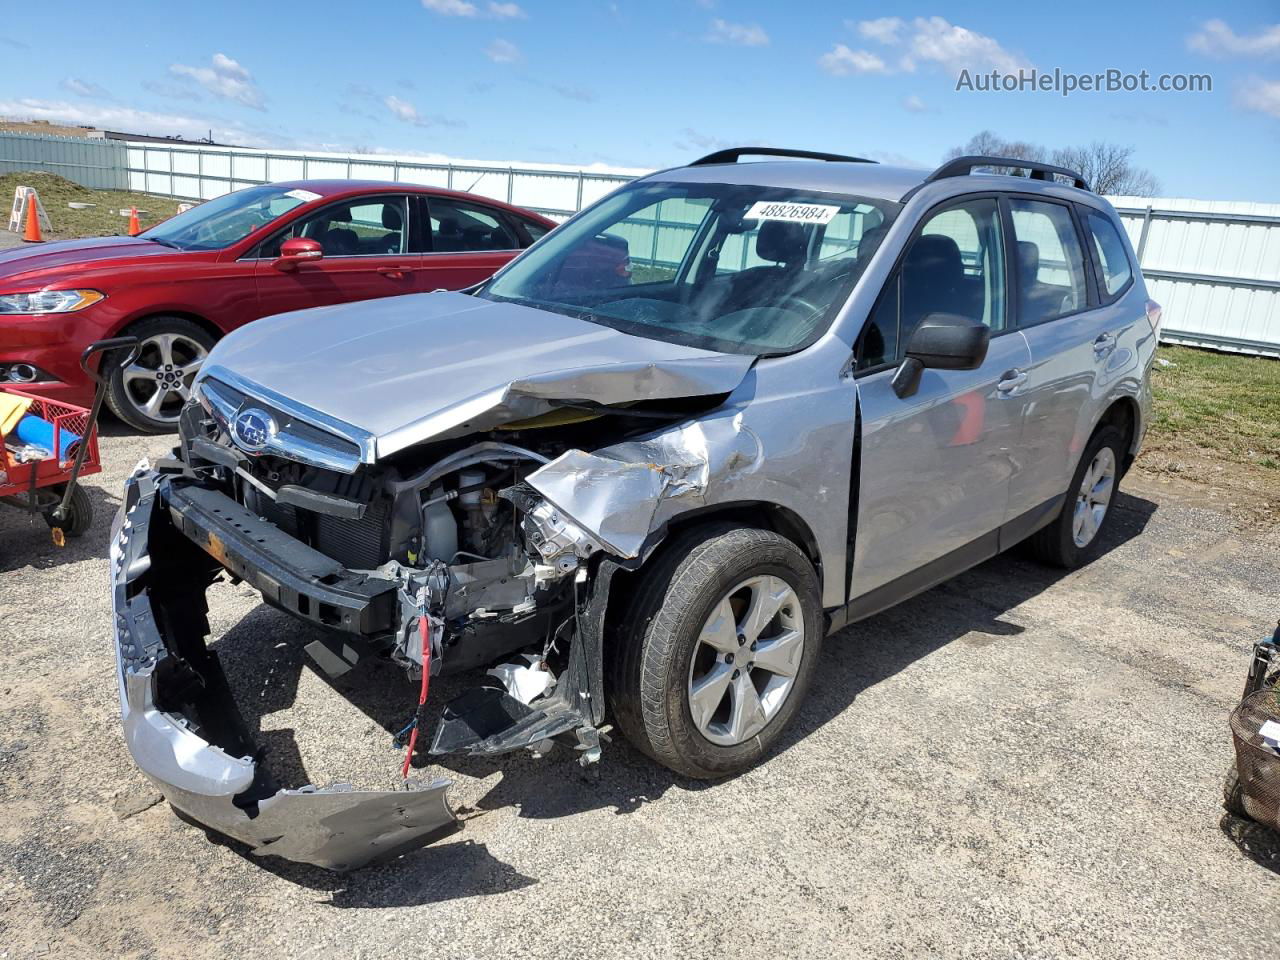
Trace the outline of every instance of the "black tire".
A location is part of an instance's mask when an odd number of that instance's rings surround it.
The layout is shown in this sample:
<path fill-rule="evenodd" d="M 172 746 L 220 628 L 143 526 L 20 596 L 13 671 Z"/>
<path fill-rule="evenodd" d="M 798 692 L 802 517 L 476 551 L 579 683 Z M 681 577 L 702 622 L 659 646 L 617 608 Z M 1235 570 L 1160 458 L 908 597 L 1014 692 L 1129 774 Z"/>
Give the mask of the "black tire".
<path fill-rule="evenodd" d="M 77 485 L 73 489 L 65 517 L 60 524 L 56 519 L 52 510 L 43 515 L 50 528 L 60 527 L 66 537 L 80 537 L 91 528 L 93 520 L 93 510 L 92 503 L 83 487 Z M 56 490 L 60 498 L 64 494 L 65 487 L 58 487 Z"/>
<path fill-rule="evenodd" d="M 1225 810 L 1234 815 L 1243 818 L 1249 818 L 1244 806 L 1241 786 L 1237 766 L 1233 759 L 1226 772 L 1223 788 L 1224 798 L 1223 805 Z"/>
<path fill-rule="evenodd" d="M 610 660 L 608 692 L 613 715 L 622 732 L 638 749 L 679 774 L 702 780 L 736 774 L 754 765 L 768 752 L 803 700 L 817 665 L 824 628 L 818 580 L 812 563 L 796 545 L 780 535 L 762 529 L 719 526 L 696 528 L 669 544 L 641 575 Z M 780 577 L 794 592 L 803 617 L 803 647 L 793 684 L 776 712 L 760 732 L 736 745 L 721 746 L 704 737 L 692 720 L 687 686 L 700 632 L 717 604 L 737 585 L 753 577 L 766 575 Z"/>
<path fill-rule="evenodd" d="M 1074 569 L 1092 560 L 1098 553 L 1114 512 L 1124 461 L 1124 437 L 1115 427 L 1105 426 L 1097 430 L 1083 452 L 1067 492 L 1065 501 L 1058 515 L 1051 523 L 1028 538 L 1026 545 L 1033 556 L 1043 563 L 1067 569 Z M 1111 449 L 1116 469 L 1110 501 L 1101 522 L 1091 540 L 1084 547 L 1076 545 L 1074 533 L 1074 519 L 1078 494 L 1086 474 L 1098 454 L 1105 446 Z"/>
<path fill-rule="evenodd" d="M 144 409 L 144 403 L 151 396 L 143 382 L 126 385 L 121 362 L 125 357 L 125 351 L 115 351 L 105 360 L 109 378 L 105 402 L 114 415 L 131 427 L 144 433 L 168 433 L 177 430 L 177 415 L 181 408 L 181 397 L 176 391 L 168 391 L 157 416 Z M 159 316 L 140 321 L 122 332 L 139 338 L 142 348 L 137 363 L 148 368 L 155 364 L 160 368 L 158 352 L 151 342 L 164 335 L 176 336 L 182 349 L 175 361 L 195 354 L 190 345 L 197 345 L 206 355 L 214 343 L 214 337 L 197 323 L 183 317 Z M 188 364 L 179 363 L 174 365 L 187 368 Z M 184 379 L 189 386 L 189 376 Z"/>

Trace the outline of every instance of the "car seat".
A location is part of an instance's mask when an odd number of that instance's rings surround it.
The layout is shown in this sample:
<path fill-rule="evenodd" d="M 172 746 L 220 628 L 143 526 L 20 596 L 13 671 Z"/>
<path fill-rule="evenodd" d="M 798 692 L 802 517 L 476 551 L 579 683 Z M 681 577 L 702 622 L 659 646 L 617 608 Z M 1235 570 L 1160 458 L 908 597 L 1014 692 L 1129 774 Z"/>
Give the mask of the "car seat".
<path fill-rule="evenodd" d="M 382 252 L 389 254 L 395 254 L 401 252 L 401 232 L 403 228 L 403 216 L 400 207 L 387 202 L 382 208 L 381 220 L 383 228 L 390 231 L 378 242 Z"/>
<path fill-rule="evenodd" d="M 959 248 L 955 240 L 948 236 L 925 234 L 915 240 L 906 254 L 902 269 L 902 306 L 899 339 L 906 344 L 922 319 L 932 313 L 949 313 L 972 317 L 972 311 L 963 287 L 963 265 Z"/>

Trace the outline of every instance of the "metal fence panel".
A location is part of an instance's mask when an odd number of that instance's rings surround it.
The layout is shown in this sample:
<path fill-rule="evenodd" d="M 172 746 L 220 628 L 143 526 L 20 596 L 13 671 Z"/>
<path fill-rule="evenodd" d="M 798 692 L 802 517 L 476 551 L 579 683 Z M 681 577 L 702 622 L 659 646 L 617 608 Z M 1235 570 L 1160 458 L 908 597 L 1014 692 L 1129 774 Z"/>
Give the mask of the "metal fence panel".
<path fill-rule="evenodd" d="M 1164 317 L 1163 341 L 1280 358 L 1280 204 L 1154 198 L 1112 197 L 1136 251 L 1152 297 L 1162 305 Z"/>
<path fill-rule="evenodd" d="M 0 174 L 25 170 L 39 170 L 57 174 L 89 188 L 98 189 L 123 189 L 127 186 L 125 146 L 117 141 L 0 132 Z"/>

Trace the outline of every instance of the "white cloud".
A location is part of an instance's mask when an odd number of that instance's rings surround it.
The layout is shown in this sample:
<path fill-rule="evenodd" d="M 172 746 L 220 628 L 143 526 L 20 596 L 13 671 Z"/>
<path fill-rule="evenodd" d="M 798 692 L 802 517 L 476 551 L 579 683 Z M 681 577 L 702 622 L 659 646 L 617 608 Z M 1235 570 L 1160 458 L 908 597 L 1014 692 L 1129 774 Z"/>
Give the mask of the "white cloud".
<path fill-rule="evenodd" d="M 421 0 L 422 5 L 425 9 L 447 16 L 475 17 L 479 14 L 477 6 L 467 0 Z"/>
<path fill-rule="evenodd" d="M 423 122 L 416 108 L 413 104 L 394 95 L 389 95 L 384 98 L 384 104 L 392 114 L 402 121 L 419 125 Z"/>
<path fill-rule="evenodd" d="M 204 138 L 211 133 L 215 140 L 242 144 L 247 142 L 285 144 L 288 138 L 252 129 L 214 117 L 153 112 L 116 104 L 87 103 L 22 98 L 18 99 L 0 99 L 0 115 L 91 126 L 125 132 L 163 136 L 180 136 L 193 139 Z"/>
<path fill-rule="evenodd" d="M 865 50 L 852 50 L 846 44 L 838 43 L 831 51 L 821 56 L 818 61 L 820 68 L 825 72 L 834 76 L 844 76 L 871 73 L 887 73 L 888 69 L 884 61 L 879 57 Z"/>
<path fill-rule="evenodd" d="M 1237 35 L 1223 20 L 1215 19 L 1204 23 L 1199 31 L 1188 37 L 1187 44 L 1190 49 L 1214 56 L 1271 56 L 1280 55 L 1280 23 L 1264 27 L 1258 33 L 1251 35 Z"/>
<path fill-rule="evenodd" d="M 914 18 L 908 30 L 906 22 L 893 17 L 857 22 L 848 22 L 848 26 L 865 36 L 885 44 L 903 44 L 903 53 L 892 67 L 880 56 L 867 50 L 854 50 L 840 43 L 818 59 L 819 66 L 828 73 L 838 76 L 871 73 L 914 72 L 919 64 L 935 64 L 953 75 L 962 69 L 979 70 L 995 69 L 1009 74 L 1031 65 L 1022 58 L 1006 50 L 993 38 L 954 24 L 937 16 L 926 18 Z M 904 39 L 900 34 L 905 30 L 908 34 Z"/>
<path fill-rule="evenodd" d="M 483 16 L 493 19 L 524 19 L 528 14 L 515 2 L 498 2 L 491 0 L 484 6 L 483 13 L 479 6 L 469 0 L 421 0 L 422 6 L 429 11 L 445 16 L 472 18 Z"/>
<path fill-rule="evenodd" d="M 523 61 L 523 55 L 518 47 L 513 43 L 504 39 L 495 39 L 485 50 L 486 56 L 495 63 L 517 63 Z"/>
<path fill-rule="evenodd" d="M 505 2 L 506 3 L 493 2 L 489 2 L 487 8 L 489 16 L 495 19 L 524 19 L 528 16 L 523 9 L 515 3 Z"/>
<path fill-rule="evenodd" d="M 259 87 L 255 84 L 249 71 L 235 60 L 220 52 L 213 55 L 210 67 L 199 67 L 173 63 L 169 68 L 170 74 L 192 80 L 217 97 L 259 110 L 265 110 L 265 98 Z"/>
<path fill-rule="evenodd" d="M 711 31 L 707 38 L 710 42 L 721 43 L 727 43 L 751 47 L 768 45 L 769 37 L 765 30 L 757 24 L 742 24 L 732 23 L 716 17 L 711 23 Z"/>
<path fill-rule="evenodd" d="M 903 108 L 910 112 L 926 112 L 928 108 L 920 97 L 913 94 L 905 98 L 902 102 Z"/>
<path fill-rule="evenodd" d="M 1025 60 L 1007 51 L 993 38 L 950 23 L 942 17 L 916 18 L 913 22 L 913 31 L 909 42 L 910 58 L 915 61 L 934 62 L 950 72 L 957 73 L 962 69 L 993 68 L 1009 74 L 1029 65 Z"/>
<path fill-rule="evenodd" d="M 1249 110 L 1263 113 L 1280 119 L 1280 81 L 1271 81 L 1260 78 L 1253 77 L 1242 87 L 1237 96 L 1239 104 Z"/>
<path fill-rule="evenodd" d="M 896 44 L 900 41 L 899 33 L 905 25 L 903 18 L 891 16 L 857 22 L 847 21 L 848 25 L 856 29 L 861 36 L 884 44 Z"/>
<path fill-rule="evenodd" d="M 59 83 L 62 89 L 82 97 L 91 98 L 109 98 L 110 94 L 107 90 L 98 84 L 91 81 L 86 81 L 76 77 L 67 77 Z"/>

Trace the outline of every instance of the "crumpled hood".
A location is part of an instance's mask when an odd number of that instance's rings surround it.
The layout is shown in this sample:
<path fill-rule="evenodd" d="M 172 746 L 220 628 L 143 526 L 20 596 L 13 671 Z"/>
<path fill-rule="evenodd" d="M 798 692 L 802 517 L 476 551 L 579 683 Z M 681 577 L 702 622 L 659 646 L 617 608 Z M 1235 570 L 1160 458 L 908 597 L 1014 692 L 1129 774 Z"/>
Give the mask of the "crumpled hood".
<path fill-rule="evenodd" d="M 380 457 L 428 438 L 465 430 L 476 431 L 537 415 L 550 409 L 549 400 L 578 400 L 606 404 L 729 393 L 741 382 L 755 357 L 715 352 L 633 336 L 590 322 L 550 312 L 449 292 L 388 298 L 303 310 L 256 321 L 229 335 L 213 349 L 201 375 L 214 375 L 223 367 L 241 379 L 371 434 Z"/>

